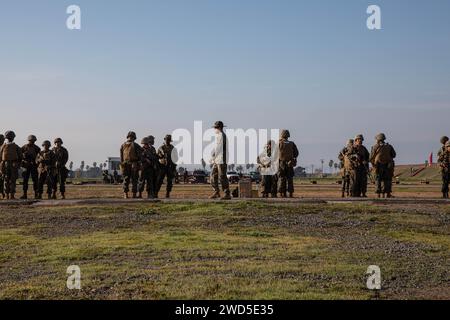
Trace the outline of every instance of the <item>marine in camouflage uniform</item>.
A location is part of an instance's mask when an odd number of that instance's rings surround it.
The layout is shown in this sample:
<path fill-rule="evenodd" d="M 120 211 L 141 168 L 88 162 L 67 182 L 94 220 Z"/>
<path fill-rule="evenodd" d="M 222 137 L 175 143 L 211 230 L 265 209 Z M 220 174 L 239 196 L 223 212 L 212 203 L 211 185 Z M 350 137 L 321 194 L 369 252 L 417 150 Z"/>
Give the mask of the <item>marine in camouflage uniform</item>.
<path fill-rule="evenodd" d="M 16 135 L 13 131 L 7 131 L 5 135 L 7 142 L 2 145 L 0 149 L 0 170 L 3 175 L 4 179 L 4 189 L 7 199 L 15 199 L 16 187 L 16 182 L 18 178 L 18 173 L 21 161 L 22 161 L 22 154 L 21 149 L 18 145 L 13 142 Z"/>
<path fill-rule="evenodd" d="M 368 167 L 370 154 L 367 149 L 363 144 L 364 138 L 362 134 L 360 134 L 355 137 L 354 142 L 354 146 L 352 152 L 349 156 L 349 158 L 352 163 L 352 168 L 350 172 L 352 188 L 351 197 L 367 197 L 367 185 L 368 181 L 367 177 L 369 169 Z"/>
<path fill-rule="evenodd" d="M 215 130 L 216 138 L 216 145 L 213 151 L 211 159 L 212 168 L 210 177 L 211 185 L 214 190 L 213 194 L 208 198 L 213 199 L 221 198 L 220 193 L 219 182 L 225 195 L 220 199 L 225 200 L 231 200 L 231 193 L 229 187 L 229 181 L 227 175 L 226 176 L 228 166 L 227 164 L 228 156 L 227 143 L 227 139 L 226 135 L 224 131 L 224 125 L 222 121 L 216 121 L 213 127 Z"/>
<path fill-rule="evenodd" d="M 37 198 L 38 192 L 38 172 L 37 168 L 36 159 L 38 155 L 41 150 L 35 143 L 37 140 L 36 136 L 30 135 L 28 138 L 28 144 L 22 146 L 22 156 L 23 154 L 22 166 L 24 170 L 22 174 L 23 180 L 23 195 L 20 199 L 27 199 L 27 195 L 30 176 L 33 183 L 33 189 L 35 198 Z"/>
<path fill-rule="evenodd" d="M 139 197 L 142 198 L 142 194 L 145 188 L 147 192 L 147 198 L 153 199 L 156 195 L 157 182 L 158 176 L 158 157 L 156 151 L 154 147 L 154 136 L 150 136 L 142 139 L 141 144 L 143 145 L 142 149 L 141 160 L 141 166 L 139 174 Z"/>
<path fill-rule="evenodd" d="M 346 146 L 341 150 L 338 156 L 338 158 L 340 161 L 340 165 L 342 181 L 342 199 L 346 196 L 350 196 L 351 186 L 351 179 L 349 163 L 347 156 L 348 155 L 352 153 L 352 150 L 354 141 L 353 139 L 349 139 Z"/>
<path fill-rule="evenodd" d="M 164 139 L 164 144 L 158 149 L 157 153 L 159 160 L 159 172 L 158 183 L 156 191 L 155 197 L 158 197 L 158 194 L 161 188 L 165 178 L 166 180 L 166 193 L 165 197 L 170 199 L 170 194 L 172 190 L 173 186 L 173 181 L 177 173 L 176 170 L 177 165 L 176 164 L 178 160 L 177 152 L 174 146 L 171 144 L 172 140 L 172 135 L 166 135 Z"/>
<path fill-rule="evenodd" d="M 58 198 L 56 196 L 59 184 L 59 189 L 62 199 L 65 199 L 65 193 L 66 189 L 65 187 L 66 181 L 68 174 L 68 170 L 66 167 L 69 158 L 69 154 L 66 148 L 62 146 L 63 142 L 61 138 L 56 138 L 54 141 L 55 147 L 54 145 L 53 152 L 55 155 L 55 175 L 53 179 L 53 191 L 52 198 L 54 199 Z"/>
<path fill-rule="evenodd" d="M 291 199 L 293 197 L 294 189 L 293 179 L 294 177 L 294 169 L 297 164 L 297 159 L 299 155 L 298 149 L 294 142 L 288 140 L 290 136 L 290 132 L 287 130 L 282 130 L 280 135 L 279 146 L 279 167 L 277 177 L 278 175 L 278 191 L 283 198 L 287 197 L 287 191 Z"/>
<path fill-rule="evenodd" d="M 53 191 L 55 174 L 56 158 L 54 152 L 50 149 L 51 145 L 50 141 L 47 140 L 42 143 L 43 150 L 39 152 L 36 161 L 38 173 L 38 178 L 37 199 L 41 199 L 44 192 L 44 187 L 47 186 L 47 191 L 48 199 L 51 199 Z"/>
<path fill-rule="evenodd" d="M 132 187 L 132 197 L 137 199 L 138 186 L 140 163 L 142 148 L 135 141 L 137 138 L 135 132 L 130 131 L 127 135 L 127 140 L 121 147 L 120 151 L 121 165 L 121 169 L 123 177 L 123 186 L 124 198 L 129 198 L 129 186 L 131 181 Z"/>
<path fill-rule="evenodd" d="M 264 174 L 265 170 L 271 167 L 271 163 L 272 149 L 275 145 L 275 141 L 268 141 L 265 147 L 264 153 L 257 157 L 257 164 L 259 165 L 258 169 L 261 174 L 261 185 L 260 183 L 261 193 L 263 198 L 268 198 L 270 193 L 273 199 L 277 197 L 277 175 L 275 174 L 272 175 L 268 174 Z"/>
<path fill-rule="evenodd" d="M 442 137 L 440 142 L 445 144 L 441 148 L 438 153 L 438 162 L 440 171 L 442 178 L 442 187 L 441 189 L 444 200 L 449 198 L 449 193 L 450 171 L 450 142 L 448 137 Z"/>
<path fill-rule="evenodd" d="M 0 169 L 0 196 L 3 200 L 4 199 L 6 195 L 5 196 L 4 187 L 4 180 L 3 175 Z M 0 148 L 2 147 L 5 141 L 5 138 L 3 134 L 0 134 Z"/>
<path fill-rule="evenodd" d="M 377 143 L 372 147 L 370 155 L 370 162 L 375 170 L 376 182 L 376 192 L 379 198 L 382 196 L 384 199 L 386 196 L 391 199 L 392 195 L 392 179 L 394 175 L 394 171 L 395 165 L 394 160 L 396 156 L 396 152 L 393 147 L 389 144 L 385 142 L 386 138 L 385 133 L 379 133 L 375 138 Z"/>

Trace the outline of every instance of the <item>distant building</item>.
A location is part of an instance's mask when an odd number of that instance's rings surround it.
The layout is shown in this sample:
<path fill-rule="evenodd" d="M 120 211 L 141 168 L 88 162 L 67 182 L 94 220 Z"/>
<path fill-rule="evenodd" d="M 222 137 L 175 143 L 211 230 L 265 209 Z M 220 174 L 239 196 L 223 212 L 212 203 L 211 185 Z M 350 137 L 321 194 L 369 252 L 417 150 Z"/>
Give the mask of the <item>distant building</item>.
<path fill-rule="evenodd" d="M 120 170 L 120 157 L 108 157 L 107 160 L 108 167 L 107 169 L 110 174 L 111 174 L 116 170 L 119 174 Z"/>

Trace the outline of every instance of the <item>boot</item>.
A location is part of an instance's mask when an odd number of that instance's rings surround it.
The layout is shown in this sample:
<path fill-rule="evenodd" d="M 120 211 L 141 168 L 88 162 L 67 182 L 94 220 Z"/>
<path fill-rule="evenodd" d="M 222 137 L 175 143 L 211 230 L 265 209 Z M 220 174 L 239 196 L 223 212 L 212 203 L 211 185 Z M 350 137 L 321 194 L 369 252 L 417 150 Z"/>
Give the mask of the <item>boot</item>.
<path fill-rule="evenodd" d="M 137 196 L 136 192 L 133 192 L 132 194 L 132 198 L 135 199 L 137 198 Z"/>
<path fill-rule="evenodd" d="M 124 197 L 123 195 L 124 199 L 128 199 L 129 197 L 129 196 L 128 192 L 124 192 Z"/>
<path fill-rule="evenodd" d="M 362 195 L 363 198 L 367 198 L 367 196 L 364 192 Z"/>
<path fill-rule="evenodd" d="M 165 197 L 165 198 L 169 199 L 167 198 L 170 198 L 170 193 L 171 192 L 167 191 Z"/>
<path fill-rule="evenodd" d="M 137 198 L 142 199 L 142 192 L 139 192 Z"/>
<path fill-rule="evenodd" d="M 225 195 L 220 199 L 223 200 L 231 200 L 231 197 L 230 192 L 226 192 Z"/>
<path fill-rule="evenodd" d="M 36 199 L 40 199 L 41 201 L 42 197 L 42 194 L 41 193 L 37 193 L 36 197 L 34 198 Z"/>
<path fill-rule="evenodd" d="M 10 198 L 10 196 L 7 192 L 6 194 L 6 199 L 9 200 Z"/>
<path fill-rule="evenodd" d="M 344 198 L 345 198 L 345 192 L 342 192 L 342 193 L 341 197 Z"/>
<path fill-rule="evenodd" d="M 65 200 L 65 193 L 62 192 L 61 195 L 61 199 Z"/>
<path fill-rule="evenodd" d="M 15 200 L 15 195 L 16 194 L 12 193 L 11 192 L 10 197 L 11 200 Z"/>
<path fill-rule="evenodd" d="M 152 193 L 148 192 L 147 195 L 147 199 L 154 199 L 154 197 Z"/>
<path fill-rule="evenodd" d="M 48 195 L 48 200 L 51 200 L 52 199 L 52 195 L 50 192 Z"/>
<path fill-rule="evenodd" d="M 56 200 L 57 198 L 56 191 L 54 191 L 51 197 L 51 199 Z"/>
<path fill-rule="evenodd" d="M 20 199 L 25 200 L 27 200 L 27 194 L 25 191 L 24 193 L 20 198 Z"/>
<path fill-rule="evenodd" d="M 294 196 L 293 197 L 293 192 L 289 192 L 289 198 L 293 198 Z"/>
<path fill-rule="evenodd" d="M 381 198 L 381 194 L 379 192 L 377 195 L 378 198 Z"/>
<path fill-rule="evenodd" d="M 217 192 L 215 192 L 208 198 L 211 199 L 215 199 L 220 198 L 220 193 L 216 191 Z"/>
<path fill-rule="evenodd" d="M 277 198 L 277 194 L 275 193 L 273 193 L 272 196 L 272 198 Z"/>
<path fill-rule="evenodd" d="M 282 192 L 284 193 L 281 193 L 281 197 L 283 198 L 287 198 L 287 196 L 286 192 Z"/>
<path fill-rule="evenodd" d="M 393 198 L 393 195 L 391 193 L 387 193 L 387 198 Z"/>
<path fill-rule="evenodd" d="M 37 192 L 35 192 L 34 197 L 35 199 L 39 199 L 39 193 Z"/>

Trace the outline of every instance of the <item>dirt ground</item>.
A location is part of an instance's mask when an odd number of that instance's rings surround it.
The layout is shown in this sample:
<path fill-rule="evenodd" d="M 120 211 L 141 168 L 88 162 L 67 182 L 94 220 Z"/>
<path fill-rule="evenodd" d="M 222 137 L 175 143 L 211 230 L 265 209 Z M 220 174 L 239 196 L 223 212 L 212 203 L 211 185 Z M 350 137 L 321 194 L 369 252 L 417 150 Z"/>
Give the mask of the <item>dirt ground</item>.
<path fill-rule="evenodd" d="M 90 184 L 92 185 L 67 185 L 67 199 L 81 199 L 104 198 L 121 198 L 123 195 L 121 185 L 116 185 Z M 341 198 L 341 186 L 336 183 L 330 182 L 326 182 L 315 185 L 304 183 L 295 183 L 295 191 L 295 198 Z M 436 183 L 428 185 L 415 183 L 417 184 L 403 184 L 394 186 L 394 195 L 398 198 L 415 198 L 438 199 L 441 197 L 440 190 L 440 185 Z M 181 184 L 175 184 L 171 197 L 178 199 L 206 199 L 211 195 L 212 191 L 211 187 L 206 184 L 199 185 Z M 376 198 L 375 190 L 373 185 L 369 185 L 368 190 L 368 198 Z M 160 196 L 164 197 L 165 193 L 164 184 Z M 231 185 L 231 189 L 237 188 L 237 185 Z M 252 187 L 256 190 L 259 186 L 255 185 Z"/>

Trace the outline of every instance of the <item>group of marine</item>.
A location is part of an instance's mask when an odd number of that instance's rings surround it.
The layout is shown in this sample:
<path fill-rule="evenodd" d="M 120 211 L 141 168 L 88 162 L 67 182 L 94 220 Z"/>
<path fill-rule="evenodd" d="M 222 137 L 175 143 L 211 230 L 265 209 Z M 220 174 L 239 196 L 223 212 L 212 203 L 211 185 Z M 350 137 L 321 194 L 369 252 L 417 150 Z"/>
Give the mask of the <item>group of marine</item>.
<path fill-rule="evenodd" d="M 43 141 L 42 145 L 43 149 L 36 145 L 37 138 L 33 135 L 28 136 L 28 143 L 20 147 L 14 142 L 16 136 L 13 131 L 7 131 L 4 135 L 0 134 L 0 196 L 4 199 L 15 199 L 16 189 L 16 184 L 18 177 L 20 168 L 23 167 L 23 194 L 20 199 L 27 199 L 29 183 L 30 177 L 33 183 L 34 193 L 35 199 L 42 199 L 45 186 L 48 199 L 57 199 L 58 185 L 62 200 L 65 199 L 65 183 L 67 178 L 68 172 L 66 167 L 69 157 L 68 151 L 62 146 L 63 142 L 61 138 L 54 139 L 54 145 L 51 149 L 51 142 L 47 140 Z"/>
<path fill-rule="evenodd" d="M 16 185 L 20 166 L 23 168 L 23 194 L 21 199 L 27 199 L 29 179 L 31 178 L 36 199 L 41 199 L 46 185 L 48 199 L 57 199 L 58 185 L 61 196 L 65 200 L 65 184 L 68 173 L 66 166 L 69 156 L 68 151 L 62 146 L 63 142 L 61 138 L 55 138 L 53 149 L 49 140 L 42 142 L 42 151 L 36 144 L 37 138 L 33 135 L 28 136 L 28 143 L 21 148 L 14 143 L 15 135 L 14 131 L 7 131 L 4 136 L 0 134 L 0 195 L 7 199 L 15 199 Z M 149 199 L 157 198 L 164 180 L 166 180 L 166 198 L 170 197 L 176 172 L 177 155 L 172 144 L 172 135 L 166 135 L 162 145 L 157 151 L 154 146 L 155 140 L 154 136 L 143 137 L 140 145 L 136 143 L 137 137 L 135 132 L 131 131 L 127 134 L 127 141 L 120 147 L 121 170 L 123 177 L 123 188 L 124 198 L 142 198 L 145 190 Z M 367 191 L 369 164 L 372 164 L 376 185 L 376 192 L 379 198 L 392 198 L 392 182 L 394 174 L 396 151 L 386 140 L 385 134 L 381 133 L 375 137 L 376 142 L 373 146 L 370 153 L 364 145 L 364 136 L 360 134 L 349 140 L 338 156 L 341 162 L 342 182 L 342 197 L 367 197 Z M 290 134 L 288 130 L 281 130 L 278 146 L 279 161 L 277 172 L 262 175 L 261 187 L 262 197 L 293 197 L 294 187 L 293 178 L 299 152 L 295 143 L 289 140 Z M 214 191 L 210 198 L 232 199 L 227 174 L 227 141 L 223 121 L 217 121 L 214 125 L 216 136 L 216 147 L 211 156 L 211 185 Z M 442 198 L 449 198 L 450 164 L 450 140 L 445 135 L 440 141 L 442 145 L 438 153 L 438 162 L 442 176 Z M 263 153 L 257 160 L 260 170 L 271 166 L 270 159 L 274 142 L 269 140 Z M 225 194 L 221 198 L 219 184 Z"/>
<path fill-rule="evenodd" d="M 362 134 L 357 135 L 354 139 L 349 139 L 346 146 L 341 151 L 338 157 L 341 162 L 342 184 L 342 197 L 348 196 L 353 197 L 367 197 L 367 187 L 369 170 L 369 163 L 372 164 L 376 186 L 376 193 L 379 198 L 392 198 L 392 183 L 394 175 L 396 152 L 392 145 L 386 142 L 386 137 L 383 132 L 375 136 L 376 143 L 373 145 L 370 153 L 363 144 L 364 138 Z M 442 197 L 448 200 L 449 196 L 450 164 L 449 166 L 450 154 L 450 144 L 448 136 L 445 136 L 440 139 L 442 145 L 438 152 L 438 163 L 442 179 Z"/>

